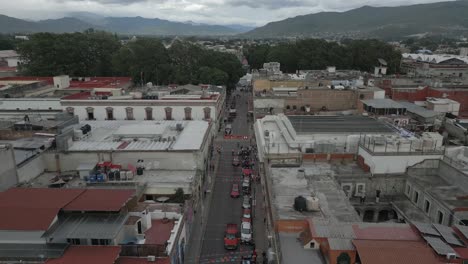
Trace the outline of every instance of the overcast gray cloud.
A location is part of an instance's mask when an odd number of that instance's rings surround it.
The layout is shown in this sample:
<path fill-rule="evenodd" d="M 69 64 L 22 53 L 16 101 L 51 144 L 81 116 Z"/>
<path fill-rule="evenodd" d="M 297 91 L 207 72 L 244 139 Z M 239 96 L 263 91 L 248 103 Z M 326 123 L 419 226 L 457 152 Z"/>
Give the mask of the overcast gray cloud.
<path fill-rule="evenodd" d="M 19 18 L 36 20 L 41 19 L 62 17 L 72 12 L 90 12 L 105 16 L 137 16 L 166 19 L 176 21 L 192 21 L 201 23 L 220 24 L 239 24 L 260 26 L 272 21 L 276 21 L 295 16 L 325 11 L 344 11 L 365 5 L 378 6 L 391 6 L 438 2 L 438 0 L 13 0 L 0 0 L 0 13 Z"/>

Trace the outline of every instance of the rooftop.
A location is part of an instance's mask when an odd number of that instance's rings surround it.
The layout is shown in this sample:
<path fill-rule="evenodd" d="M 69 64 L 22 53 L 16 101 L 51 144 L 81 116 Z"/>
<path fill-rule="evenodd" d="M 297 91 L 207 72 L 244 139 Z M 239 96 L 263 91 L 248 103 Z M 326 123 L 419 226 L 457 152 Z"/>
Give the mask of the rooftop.
<path fill-rule="evenodd" d="M 64 255 L 57 259 L 49 259 L 44 263 L 49 264 L 81 264 L 85 263 L 90 264 L 114 264 L 119 256 L 120 250 L 120 246 L 71 246 L 66 250 Z"/>
<path fill-rule="evenodd" d="M 64 211 L 110 211 L 108 212 L 114 211 L 114 212 L 118 211 L 127 204 L 127 203 L 135 194 L 134 190 L 103 189 L 86 189 L 83 193 L 63 208 Z"/>
<path fill-rule="evenodd" d="M 74 142 L 69 149 L 69 151 L 104 151 L 108 150 L 121 151 L 144 151 L 189 150 L 199 150 L 202 145 L 209 127 L 209 123 L 205 121 L 85 121 L 78 126 L 89 124 L 92 128 L 90 136 Z M 178 123 L 183 127 L 181 131 L 177 130 Z M 140 127 L 135 133 L 135 127 Z"/>
<path fill-rule="evenodd" d="M 385 109 L 392 108 L 406 108 L 398 102 L 395 101 L 391 99 L 383 98 L 385 99 L 374 99 L 362 100 L 362 104 L 363 103 L 366 105 L 376 109 L 382 109 L 387 108 Z"/>
<path fill-rule="evenodd" d="M 326 263 L 321 254 L 319 250 L 305 250 L 302 244 L 297 239 L 299 235 L 295 233 L 279 233 L 279 240 L 280 238 L 282 256 L 283 260 L 289 260 L 283 263 L 305 264 L 307 263 L 322 264 Z"/>
<path fill-rule="evenodd" d="M 337 182 L 334 178 L 334 176 L 347 169 L 351 171 L 354 166 L 350 165 L 335 165 L 325 162 L 317 162 L 312 164 L 306 164 L 302 167 L 306 171 L 304 176 L 298 175 L 298 168 L 271 168 L 272 192 L 275 193 L 273 203 L 278 219 L 302 219 L 310 217 L 329 219 L 333 222 L 358 222 L 360 218 Z M 293 209 L 294 199 L 300 195 L 307 197 L 313 193 L 319 199 L 320 211 L 314 212 L 298 212 Z"/>
<path fill-rule="evenodd" d="M 347 132 L 352 133 L 390 133 L 394 132 L 394 129 L 388 125 L 371 118 L 362 116 L 288 116 L 289 120 L 297 133 L 343 133 Z"/>
<path fill-rule="evenodd" d="M 399 103 L 405 108 L 407 109 L 407 112 L 413 113 L 424 118 L 429 118 L 436 117 L 440 115 L 440 113 L 428 109 L 417 105 L 413 103 L 405 101 L 401 101 L 397 103 Z"/>
<path fill-rule="evenodd" d="M 440 263 L 430 247 L 426 246 L 424 242 L 418 241 L 389 241 L 367 240 L 354 240 L 353 243 L 361 260 L 361 264 L 373 264 L 377 263 L 388 264 L 435 264 Z"/>
<path fill-rule="evenodd" d="M 174 228 L 175 222 L 171 220 L 167 221 L 167 222 L 161 219 L 153 219 L 151 228 L 146 231 L 145 233 L 146 239 L 145 244 L 159 245 L 163 245 L 169 240 L 171 233 L 172 229 Z"/>
<path fill-rule="evenodd" d="M 60 189 L 38 188 L 13 188 L 0 193 L 0 210 L 4 213 L 0 219 L 0 230 L 40 230 L 44 231 L 48 229 L 60 210 L 70 205 L 72 209 L 79 209 L 83 211 L 91 210 L 89 211 L 108 211 L 107 206 L 113 210 L 118 207 L 121 207 L 124 199 L 127 200 L 130 194 L 130 191 L 115 190 L 89 189 Z M 101 190 L 108 195 L 103 197 Z M 114 197 L 114 193 L 119 195 Z"/>
<path fill-rule="evenodd" d="M 44 236 L 48 238 L 53 238 L 54 240 L 69 239 L 115 239 L 127 220 L 127 215 L 123 214 L 83 214 L 67 214 L 64 216 L 60 216 L 56 227 L 47 232 Z"/>

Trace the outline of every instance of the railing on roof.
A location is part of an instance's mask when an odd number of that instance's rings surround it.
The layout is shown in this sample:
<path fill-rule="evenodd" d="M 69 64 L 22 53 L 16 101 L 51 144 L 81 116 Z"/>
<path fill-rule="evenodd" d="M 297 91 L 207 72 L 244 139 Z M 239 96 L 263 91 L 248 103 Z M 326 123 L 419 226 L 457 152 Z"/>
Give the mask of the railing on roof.
<path fill-rule="evenodd" d="M 136 244 L 134 245 L 121 245 L 121 251 L 120 256 L 145 257 L 148 256 L 162 257 L 166 257 L 167 256 L 166 251 L 166 245 L 152 244 Z"/>

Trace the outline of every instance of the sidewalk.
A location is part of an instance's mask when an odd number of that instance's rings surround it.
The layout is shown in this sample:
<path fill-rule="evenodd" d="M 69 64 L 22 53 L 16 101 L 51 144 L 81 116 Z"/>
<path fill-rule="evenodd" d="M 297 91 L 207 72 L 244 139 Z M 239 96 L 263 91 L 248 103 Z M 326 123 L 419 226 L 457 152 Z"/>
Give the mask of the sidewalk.
<path fill-rule="evenodd" d="M 215 182 L 216 173 L 218 169 L 218 167 L 220 156 L 216 151 L 213 151 L 213 161 L 215 166 L 214 170 L 208 170 L 208 176 L 211 180 L 210 185 L 207 189 L 210 191 L 205 196 L 202 201 L 196 209 L 199 213 L 195 215 L 195 218 L 192 224 L 192 233 L 190 239 L 188 243 L 188 248 L 187 252 L 185 256 L 185 263 L 199 263 L 199 261 L 203 243 L 203 239 L 206 227 L 207 220 L 209 215 L 209 209 L 211 204 L 212 198 L 212 192 Z M 216 136 L 214 142 L 216 142 L 218 138 Z M 206 209 L 202 210 L 202 205 Z"/>

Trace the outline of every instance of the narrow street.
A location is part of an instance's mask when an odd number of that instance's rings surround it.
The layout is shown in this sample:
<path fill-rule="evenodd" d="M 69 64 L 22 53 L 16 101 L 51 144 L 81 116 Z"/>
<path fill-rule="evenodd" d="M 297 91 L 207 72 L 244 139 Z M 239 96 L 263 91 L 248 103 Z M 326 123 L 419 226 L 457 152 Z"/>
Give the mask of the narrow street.
<path fill-rule="evenodd" d="M 246 147 L 250 145 L 252 134 L 252 124 L 248 119 L 247 115 L 248 111 L 248 98 L 251 93 L 243 92 L 235 92 L 231 97 L 226 99 L 227 103 L 226 109 L 229 109 L 233 97 L 236 97 L 236 102 L 237 115 L 232 124 L 232 136 L 245 136 L 248 138 L 236 139 L 224 139 L 224 125 L 221 129 L 214 143 L 214 147 L 218 162 L 213 176 L 214 186 L 205 199 L 212 199 L 206 202 L 209 206 L 209 211 L 208 218 L 202 223 L 203 235 L 202 233 L 200 253 L 197 260 L 187 258 L 186 263 L 239 263 L 242 257 L 251 255 L 254 249 L 257 249 L 258 260 L 261 260 L 261 254 L 266 248 L 266 235 L 263 223 L 264 219 L 263 196 L 260 184 L 252 181 L 251 193 L 252 197 L 253 235 L 255 245 L 241 245 L 235 250 L 227 250 L 224 246 L 224 235 L 227 224 L 237 224 L 240 233 L 242 214 L 242 208 L 243 194 L 238 198 L 231 198 L 230 194 L 233 183 L 237 183 L 242 187 L 242 166 L 232 166 L 233 157 L 232 153 L 233 149 L 237 152 L 240 146 Z M 220 148 L 220 153 L 217 153 L 217 148 Z M 250 156 L 255 159 L 254 153 Z M 258 168 L 254 167 L 255 174 Z"/>

